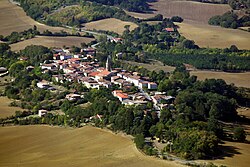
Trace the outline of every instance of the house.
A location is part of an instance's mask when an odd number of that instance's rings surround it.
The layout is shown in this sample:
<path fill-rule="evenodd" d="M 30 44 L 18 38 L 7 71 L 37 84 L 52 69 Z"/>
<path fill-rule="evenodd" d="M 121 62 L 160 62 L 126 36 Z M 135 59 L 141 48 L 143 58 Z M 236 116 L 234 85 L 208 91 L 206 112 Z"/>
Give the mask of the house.
<path fill-rule="evenodd" d="M 121 78 L 118 76 L 112 76 L 111 79 L 112 84 L 113 83 L 117 80 Z"/>
<path fill-rule="evenodd" d="M 137 101 L 131 100 L 125 99 L 127 100 L 122 101 L 122 104 L 127 105 L 143 106 L 146 108 L 148 102 L 147 101 L 143 101 L 135 100 Z"/>
<path fill-rule="evenodd" d="M 171 33 L 171 32 L 175 32 L 175 29 L 173 28 L 165 28 L 164 31 Z"/>
<path fill-rule="evenodd" d="M 23 61 L 27 61 L 29 59 L 27 57 L 21 56 L 23 57 L 19 57 L 19 60 Z"/>
<path fill-rule="evenodd" d="M 41 117 L 47 114 L 49 111 L 45 110 L 39 110 L 38 112 L 38 116 Z"/>
<path fill-rule="evenodd" d="M 95 79 L 98 80 L 100 80 L 110 78 L 110 77 L 112 74 L 113 73 L 106 70 L 104 70 L 102 71 L 96 75 L 95 74 Z"/>
<path fill-rule="evenodd" d="M 139 81 L 139 85 L 137 85 L 141 88 L 148 88 L 148 86 L 149 82 L 147 81 L 141 81 L 143 80 Z"/>
<path fill-rule="evenodd" d="M 118 101 L 122 101 L 121 102 L 125 100 L 129 99 L 129 98 L 128 94 L 122 92 L 122 90 L 115 90 L 111 93 L 120 100 Z"/>
<path fill-rule="evenodd" d="M 56 68 L 57 67 L 53 64 L 42 64 L 41 69 L 44 70 L 52 70 Z"/>
<path fill-rule="evenodd" d="M 52 50 L 56 53 L 64 52 L 63 51 L 63 50 L 59 48 L 56 48 Z"/>
<path fill-rule="evenodd" d="M 116 56 L 117 59 L 121 59 L 123 55 L 123 53 L 121 52 L 119 53 L 117 53 Z"/>
<path fill-rule="evenodd" d="M 148 89 L 151 90 L 156 90 L 157 88 L 157 84 L 153 82 L 149 82 L 148 85 Z"/>
<path fill-rule="evenodd" d="M 73 101 L 81 99 L 81 95 L 77 94 L 67 94 L 65 98 L 69 100 L 69 101 Z"/>
<path fill-rule="evenodd" d="M 34 66 L 27 66 L 26 69 L 28 71 L 32 71 L 34 68 Z"/>
<path fill-rule="evenodd" d="M 50 87 L 49 82 L 48 82 L 44 80 L 42 81 L 37 83 L 37 87 L 39 88 L 46 89 Z"/>
<path fill-rule="evenodd" d="M 133 83 L 135 86 L 139 86 L 140 78 L 140 76 L 134 75 L 127 75 L 129 76 L 125 76 L 125 79 L 129 82 Z"/>
<path fill-rule="evenodd" d="M 65 60 L 73 58 L 72 57 L 72 55 L 68 55 L 65 54 L 61 55 L 60 56 L 60 60 Z"/>
<path fill-rule="evenodd" d="M 60 55 L 58 54 L 53 54 L 53 60 L 60 60 Z"/>
<path fill-rule="evenodd" d="M 85 54 L 92 55 L 92 57 L 95 53 L 95 49 L 90 47 L 88 48 L 81 49 L 81 52 L 84 52 Z"/>
<path fill-rule="evenodd" d="M 171 104 L 174 100 L 175 98 L 173 96 L 159 95 L 160 94 L 152 96 L 152 101 L 153 99 L 154 104 L 161 104 L 159 103 L 164 104 L 168 104 L 166 103 Z"/>
<path fill-rule="evenodd" d="M 0 67 L 0 73 L 2 73 L 7 72 L 7 68 L 3 67 Z"/>
<path fill-rule="evenodd" d="M 113 38 L 109 41 L 117 43 L 119 42 L 122 42 L 124 40 L 121 38 Z"/>
<path fill-rule="evenodd" d="M 74 68 L 70 67 L 66 68 L 65 69 L 64 67 L 63 72 L 67 74 L 68 73 L 74 73 L 76 70 Z"/>

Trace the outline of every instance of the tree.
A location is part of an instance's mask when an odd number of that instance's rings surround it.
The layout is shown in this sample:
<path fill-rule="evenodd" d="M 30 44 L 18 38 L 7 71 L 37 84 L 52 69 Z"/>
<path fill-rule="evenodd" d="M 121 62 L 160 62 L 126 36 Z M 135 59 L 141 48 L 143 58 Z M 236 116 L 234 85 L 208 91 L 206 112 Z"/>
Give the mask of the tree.
<path fill-rule="evenodd" d="M 176 22 L 181 22 L 179 23 L 183 22 L 183 18 L 179 16 L 173 16 L 171 19 L 171 21 Z"/>
<path fill-rule="evenodd" d="M 143 148 L 145 144 L 145 140 L 143 134 L 139 134 L 135 136 L 134 141 L 136 145 L 137 148 L 142 149 Z"/>
<path fill-rule="evenodd" d="M 235 129 L 234 127 L 233 134 L 233 138 L 237 141 L 244 142 L 246 139 L 246 133 L 244 129 L 245 128 L 240 127 L 236 127 Z"/>

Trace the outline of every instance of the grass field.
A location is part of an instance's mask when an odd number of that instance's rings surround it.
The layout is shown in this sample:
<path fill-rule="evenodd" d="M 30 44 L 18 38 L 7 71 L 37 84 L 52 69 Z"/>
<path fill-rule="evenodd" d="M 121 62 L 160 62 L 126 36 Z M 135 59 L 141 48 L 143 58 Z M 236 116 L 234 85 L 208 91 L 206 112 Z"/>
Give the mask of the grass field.
<path fill-rule="evenodd" d="M 13 101 L 11 100 L 6 97 L 0 96 L 0 118 L 4 118 L 8 116 L 11 116 L 15 114 L 15 111 L 22 111 L 22 109 L 18 107 L 9 107 L 9 104 Z"/>
<path fill-rule="evenodd" d="M 0 30 L 0 34 L 6 36 L 4 35 L 8 35 L 14 31 L 19 32 L 31 28 L 35 25 L 37 26 L 39 31 L 49 30 L 53 32 L 58 32 L 61 30 L 63 30 L 68 31 L 68 30 L 63 28 L 57 27 L 53 27 L 44 25 L 37 22 L 32 19 L 28 16 L 26 14 L 21 7 L 19 7 L 11 3 L 7 0 L 0 0 L 0 24 L 1 22 Z"/>
<path fill-rule="evenodd" d="M 175 67 L 165 65 L 167 66 L 164 66 L 162 62 L 154 60 L 152 60 L 148 63 L 141 63 L 129 61 L 122 61 L 124 62 L 132 65 L 141 66 L 149 70 L 159 72 L 161 70 L 163 70 L 165 72 L 169 72 L 174 71 Z"/>
<path fill-rule="evenodd" d="M 122 21 L 118 19 L 113 18 L 109 18 L 107 19 L 103 19 L 98 21 L 94 21 L 89 23 L 84 24 L 85 28 L 90 30 L 97 29 L 95 30 L 100 30 L 113 31 L 119 34 L 121 34 L 123 33 L 125 29 L 124 26 L 126 25 L 130 25 L 130 30 L 134 30 L 137 26 L 138 27 L 135 23 L 130 22 Z"/>
<path fill-rule="evenodd" d="M 118 135 L 99 129 L 91 127 L 84 127 L 80 129 L 61 128 L 57 127 L 39 126 L 19 126 L 17 127 L 4 127 L 0 128 L 0 166 L 9 167 L 17 166 L 28 167 L 32 167 L 36 166 L 43 167 L 51 166 L 56 167 L 78 167 L 82 166 L 95 167 L 170 167 L 179 167 L 180 165 L 173 162 L 160 160 L 149 156 L 145 156 L 138 151 L 130 138 L 118 134 Z"/>
<path fill-rule="evenodd" d="M 57 47 L 70 46 L 74 45 L 79 47 L 81 46 L 80 44 L 84 42 L 87 43 L 91 42 L 93 40 L 92 38 L 78 37 L 69 36 L 67 37 L 55 37 L 41 36 L 37 36 L 37 37 L 23 41 L 13 44 L 9 45 L 11 46 L 11 50 L 16 51 L 18 51 L 24 49 L 25 47 L 33 44 L 34 45 L 42 45 L 48 47 Z"/>
<path fill-rule="evenodd" d="M 216 26 L 212 26 L 203 24 L 199 24 L 193 23 L 195 24 L 183 23 L 176 24 L 180 27 L 179 30 L 180 33 L 187 38 L 193 40 L 201 47 L 220 48 L 224 48 L 229 47 L 232 45 L 236 45 L 238 48 L 243 49 L 250 49 L 250 43 L 249 41 L 250 37 L 250 33 L 245 31 L 232 29 L 228 29 Z"/>

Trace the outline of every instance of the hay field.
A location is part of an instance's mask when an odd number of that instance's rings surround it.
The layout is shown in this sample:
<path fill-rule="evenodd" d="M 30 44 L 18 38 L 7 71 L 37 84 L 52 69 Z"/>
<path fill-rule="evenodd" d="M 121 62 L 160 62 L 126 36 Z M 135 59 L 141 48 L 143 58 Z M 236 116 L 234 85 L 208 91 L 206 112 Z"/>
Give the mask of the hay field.
<path fill-rule="evenodd" d="M 109 19 L 104 19 L 96 21 L 95 21 L 88 23 L 82 25 L 84 25 L 86 29 L 93 30 L 93 29 L 100 30 L 113 31 L 119 34 L 121 34 L 123 33 L 125 29 L 124 26 L 126 25 L 130 25 L 130 30 L 133 30 L 139 26 L 134 23 L 130 22 L 122 21 L 118 19 L 112 18 L 107 18 Z"/>
<path fill-rule="evenodd" d="M 17 166 L 28 167 L 32 167 L 36 166 L 43 167 L 51 166 L 56 167 L 80 167 L 84 166 L 91 167 L 148 167 L 179 167 L 180 165 L 173 162 L 161 160 L 151 157 L 145 156 L 136 149 L 134 144 L 129 138 L 92 127 L 84 127 L 80 129 L 63 128 L 43 126 L 19 126 L 15 127 L 1 127 L 0 130 L 0 166 L 9 167 Z"/>
<path fill-rule="evenodd" d="M 189 21 L 193 21 L 201 23 L 207 23 L 209 19 L 210 18 L 215 15 L 220 15 L 230 10 L 231 10 L 230 6 L 226 4 L 216 4 L 202 3 L 190 1 L 180 0 L 158 0 L 157 2 L 153 3 L 151 3 L 151 8 L 155 10 L 154 13 L 161 14 L 166 17 L 179 16 L 180 16 L 185 19 L 183 20 Z"/>
<path fill-rule="evenodd" d="M 67 46 L 73 46 L 71 45 L 80 46 L 78 47 L 82 46 L 80 44 L 84 42 L 87 43 L 91 42 L 93 40 L 92 38 L 78 37 L 71 36 L 63 37 L 57 37 L 41 36 L 37 36 L 37 37 L 23 41 L 13 44 L 10 45 L 12 51 L 18 51 L 23 49 L 27 46 L 32 45 L 42 45 L 48 47 L 63 47 L 64 45 Z"/>
<path fill-rule="evenodd" d="M 228 29 L 216 26 L 207 25 L 201 24 L 177 23 L 177 24 L 180 28 L 178 29 L 181 35 L 182 35 L 189 39 L 193 40 L 201 47 L 220 48 L 224 48 L 229 47 L 234 44 L 235 45 L 239 48 L 242 49 L 250 49 L 250 43 L 249 41 L 250 37 L 250 33 L 245 31 L 233 29 Z"/>
<path fill-rule="evenodd" d="M 0 118 L 4 118 L 10 116 L 15 115 L 15 111 L 22 111 L 22 109 L 18 107 L 9 107 L 9 105 L 12 101 L 12 100 L 7 98 L 7 97 L 0 96 Z"/>
<path fill-rule="evenodd" d="M 194 75 L 198 77 L 198 80 L 205 80 L 206 78 L 209 79 L 213 78 L 218 79 L 222 79 L 224 80 L 229 84 L 233 83 L 234 84 L 238 87 L 245 87 L 250 88 L 250 72 L 240 73 L 233 73 L 221 72 L 197 70 L 198 71 L 191 71 L 191 75 Z"/>
<path fill-rule="evenodd" d="M 53 32 L 58 32 L 61 30 L 68 31 L 68 30 L 64 28 L 47 26 L 43 24 L 37 22 L 28 16 L 26 14 L 21 7 L 18 6 L 11 3 L 7 0 L 0 0 L 0 24 L 1 22 L 0 30 L 0 34 L 5 36 L 11 34 L 11 32 L 15 31 L 18 32 L 29 29 L 29 28 L 33 28 L 34 25 L 36 25 L 39 31 L 49 30 Z"/>

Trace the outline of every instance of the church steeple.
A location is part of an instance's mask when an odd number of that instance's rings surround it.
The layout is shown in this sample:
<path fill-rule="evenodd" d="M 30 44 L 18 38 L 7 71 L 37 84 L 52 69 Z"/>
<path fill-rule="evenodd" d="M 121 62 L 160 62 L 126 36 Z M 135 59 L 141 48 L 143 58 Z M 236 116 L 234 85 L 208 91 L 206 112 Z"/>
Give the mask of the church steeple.
<path fill-rule="evenodd" d="M 111 57 L 109 55 L 107 58 L 106 65 L 106 69 L 107 71 L 111 71 Z"/>

